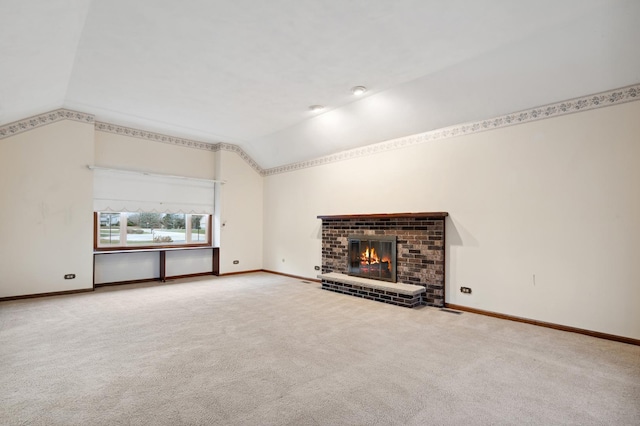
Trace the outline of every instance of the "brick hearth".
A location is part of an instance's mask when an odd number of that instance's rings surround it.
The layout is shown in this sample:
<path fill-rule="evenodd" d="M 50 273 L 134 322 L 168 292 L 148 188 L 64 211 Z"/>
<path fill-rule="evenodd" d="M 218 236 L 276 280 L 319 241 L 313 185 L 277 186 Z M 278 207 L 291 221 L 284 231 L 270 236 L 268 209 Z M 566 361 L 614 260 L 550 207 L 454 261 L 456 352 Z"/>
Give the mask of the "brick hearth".
<path fill-rule="evenodd" d="M 348 236 L 353 234 L 397 236 L 397 283 L 419 285 L 425 287 L 426 293 L 423 297 L 422 304 L 440 307 L 444 306 L 445 260 L 445 224 L 446 212 L 429 213 L 370 214 L 364 215 L 319 216 L 322 221 L 322 275 L 333 272 L 347 274 L 348 252 Z"/>

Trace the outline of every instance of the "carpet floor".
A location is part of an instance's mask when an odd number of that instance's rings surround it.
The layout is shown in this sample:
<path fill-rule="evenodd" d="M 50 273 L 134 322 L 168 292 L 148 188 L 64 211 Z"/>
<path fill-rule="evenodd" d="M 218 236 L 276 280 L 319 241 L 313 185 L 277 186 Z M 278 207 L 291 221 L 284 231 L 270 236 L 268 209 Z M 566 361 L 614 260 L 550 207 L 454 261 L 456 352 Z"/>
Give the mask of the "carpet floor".
<path fill-rule="evenodd" d="M 0 303 L 0 425 L 502 425 L 556 425 L 640 425 L 640 347 L 468 313 L 456 314 L 429 307 L 408 309 L 321 290 L 318 284 L 265 273 L 99 288 L 95 292 Z"/>

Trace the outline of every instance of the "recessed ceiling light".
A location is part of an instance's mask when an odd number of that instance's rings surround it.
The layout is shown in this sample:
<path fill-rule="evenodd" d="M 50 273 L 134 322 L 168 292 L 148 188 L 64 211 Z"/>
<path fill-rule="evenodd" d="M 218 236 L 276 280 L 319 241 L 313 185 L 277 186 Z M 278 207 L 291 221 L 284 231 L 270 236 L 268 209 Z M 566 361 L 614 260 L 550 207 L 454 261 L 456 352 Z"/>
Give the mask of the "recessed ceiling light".
<path fill-rule="evenodd" d="M 364 94 L 367 90 L 368 89 L 364 86 L 356 86 L 351 89 L 351 91 L 352 93 L 357 96 Z"/>
<path fill-rule="evenodd" d="M 308 108 L 313 112 L 320 112 L 324 110 L 326 108 L 322 105 L 312 105 Z"/>

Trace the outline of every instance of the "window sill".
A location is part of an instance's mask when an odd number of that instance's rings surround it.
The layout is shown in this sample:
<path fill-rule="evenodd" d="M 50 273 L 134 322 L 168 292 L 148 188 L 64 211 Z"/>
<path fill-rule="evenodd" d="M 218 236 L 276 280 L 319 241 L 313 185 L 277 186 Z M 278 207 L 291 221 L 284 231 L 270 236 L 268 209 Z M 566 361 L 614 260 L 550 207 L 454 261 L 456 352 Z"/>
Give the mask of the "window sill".
<path fill-rule="evenodd" d="M 177 247 L 173 246 L 153 247 L 135 247 L 127 248 L 123 247 L 113 248 L 98 248 L 94 249 L 94 254 L 110 254 L 136 252 L 157 252 L 176 251 L 187 250 L 210 249 L 217 248 L 210 245 L 198 245 L 196 246 L 181 246 Z"/>

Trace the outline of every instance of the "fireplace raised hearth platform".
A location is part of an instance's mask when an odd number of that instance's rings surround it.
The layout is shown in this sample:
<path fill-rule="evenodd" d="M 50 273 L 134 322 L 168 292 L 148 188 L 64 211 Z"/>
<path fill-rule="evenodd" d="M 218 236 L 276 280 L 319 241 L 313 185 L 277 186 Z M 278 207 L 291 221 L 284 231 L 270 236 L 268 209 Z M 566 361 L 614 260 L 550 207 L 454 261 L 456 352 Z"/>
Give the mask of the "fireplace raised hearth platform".
<path fill-rule="evenodd" d="M 351 276 L 339 273 L 329 273 L 317 275 L 322 282 L 323 289 L 386 303 L 412 308 L 423 304 L 422 297 L 426 292 L 425 287 L 417 285 L 385 282 L 366 278 Z"/>

